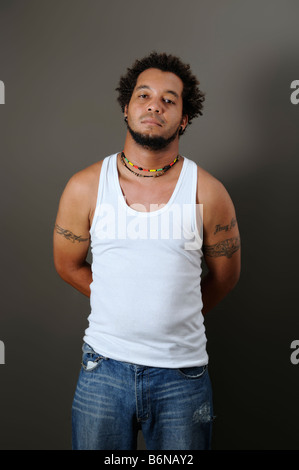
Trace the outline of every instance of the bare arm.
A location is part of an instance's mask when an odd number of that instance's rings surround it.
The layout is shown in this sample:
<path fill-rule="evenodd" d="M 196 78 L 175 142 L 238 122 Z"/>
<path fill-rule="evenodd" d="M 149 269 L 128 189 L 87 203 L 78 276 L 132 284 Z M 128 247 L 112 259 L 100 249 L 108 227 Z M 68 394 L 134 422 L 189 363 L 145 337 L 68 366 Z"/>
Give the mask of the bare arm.
<path fill-rule="evenodd" d="M 89 181 L 87 175 L 82 171 L 72 177 L 69 181 L 61 197 L 54 229 L 53 240 L 53 250 L 55 267 L 61 278 L 88 297 L 90 296 L 90 285 L 92 281 L 92 274 L 90 265 L 86 260 L 90 243 L 89 231 L 90 225 L 90 212 L 91 208 L 90 187 Z"/>
<path fill-rule="evenodd" d="M 228 193 L 222 184 L 213 178 L 207 178 L 207 184 L 201 186 L 200 194 L 203 201 L 203 253 L 208 270 L 208 274 L 202 279 L 203 314 L 205 314 L 218 304 L 235 286 L 239 280 L 241 265 L 240 237 L 234 205 Z"/>

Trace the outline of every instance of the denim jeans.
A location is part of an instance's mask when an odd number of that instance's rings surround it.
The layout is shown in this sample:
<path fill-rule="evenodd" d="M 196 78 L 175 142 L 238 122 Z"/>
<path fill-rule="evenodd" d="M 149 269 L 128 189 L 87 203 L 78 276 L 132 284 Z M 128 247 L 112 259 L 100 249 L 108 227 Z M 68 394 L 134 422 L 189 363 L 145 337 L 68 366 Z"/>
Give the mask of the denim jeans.
<path fill-rule="evenodd" d="M 212 415 L 212 391 L 207 366 L 178 369 L 157 368 L 144 366 L 113 360 L 99 355 L 88 345 L 84 343 L 82 365 L 74 397 L 72 409 L 72 444 L 74 450 L 136 450 L 138 429 L 142 431 L 147 450 L 196 450 L 211 449 Z"/>

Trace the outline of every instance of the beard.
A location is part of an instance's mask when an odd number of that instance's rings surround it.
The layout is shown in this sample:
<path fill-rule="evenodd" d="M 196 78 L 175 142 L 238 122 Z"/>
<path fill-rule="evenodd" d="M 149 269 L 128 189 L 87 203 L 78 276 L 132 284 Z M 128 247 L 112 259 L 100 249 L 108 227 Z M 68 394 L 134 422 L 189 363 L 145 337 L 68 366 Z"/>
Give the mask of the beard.
<path fill-rule="evenodd" d="M 141 146 L 150 150 L 156 151 L 164 149 L 175 139 L 179 132 L 181 125 L 177 128 L 175 132 L 169 137 L 165 138 L 161 136 L 152 136 L 134 131 L 127 122 L 127 127 L 132 137 L 137 144 Z"/>

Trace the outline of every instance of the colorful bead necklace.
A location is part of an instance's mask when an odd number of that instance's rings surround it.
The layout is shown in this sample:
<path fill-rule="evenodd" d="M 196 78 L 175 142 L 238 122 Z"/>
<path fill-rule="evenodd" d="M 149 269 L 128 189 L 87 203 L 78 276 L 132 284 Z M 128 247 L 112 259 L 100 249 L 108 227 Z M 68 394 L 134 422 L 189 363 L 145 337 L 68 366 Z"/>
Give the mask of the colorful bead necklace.
<path fill-rule="evenodd" d="M 121 160 L 125 167 L 134 174 L 139 177 L 155 177 L 162 176 L 167 171 L 179 160 L 180 156 L 178 154 L 177 157 L 171 163 L 159 169 L 145 169 L 137 165 L 135 165 L 127 159 L 124 153 L 125 152 L 121 152 Z M 154 173 L 150 175 L 146 175 L 141 173 L 138 173 L 131 169 L 128 165 L 129 165 L 141 171 L 152 173 Z"/>

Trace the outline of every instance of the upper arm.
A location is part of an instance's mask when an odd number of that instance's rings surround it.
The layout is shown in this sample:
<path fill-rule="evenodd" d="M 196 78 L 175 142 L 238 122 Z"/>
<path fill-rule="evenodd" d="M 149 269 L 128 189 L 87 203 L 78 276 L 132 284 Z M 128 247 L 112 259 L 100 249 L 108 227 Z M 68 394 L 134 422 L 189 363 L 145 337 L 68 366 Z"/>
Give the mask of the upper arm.
<path fill-rule="evenodd" d="M 239 277 L 241 266 L 240 241 L 240 236 L 234 204 L 228 192 L 221 182 L 210 175 L 206 174 L 203 175 L 199 173 L 198 196 L 199 202 L 203 203 L 203 252 L 206 264 L 208 268 L 220 281 L 235 284 Z"/>
<path fill-rule="evenodd" d="M 90 242 L 89 229 L 90 229 L 89 218 L 91 207 L 90 190 L 84 172 L 80 172 L 71 177 L 66 186 L 60 199 L 54 230 L 53 239 L 53 245 L 54 263 L 57 271 L 61 273 L 65 270 L 75 268 L 85 261 L 88 251 Z"/>

